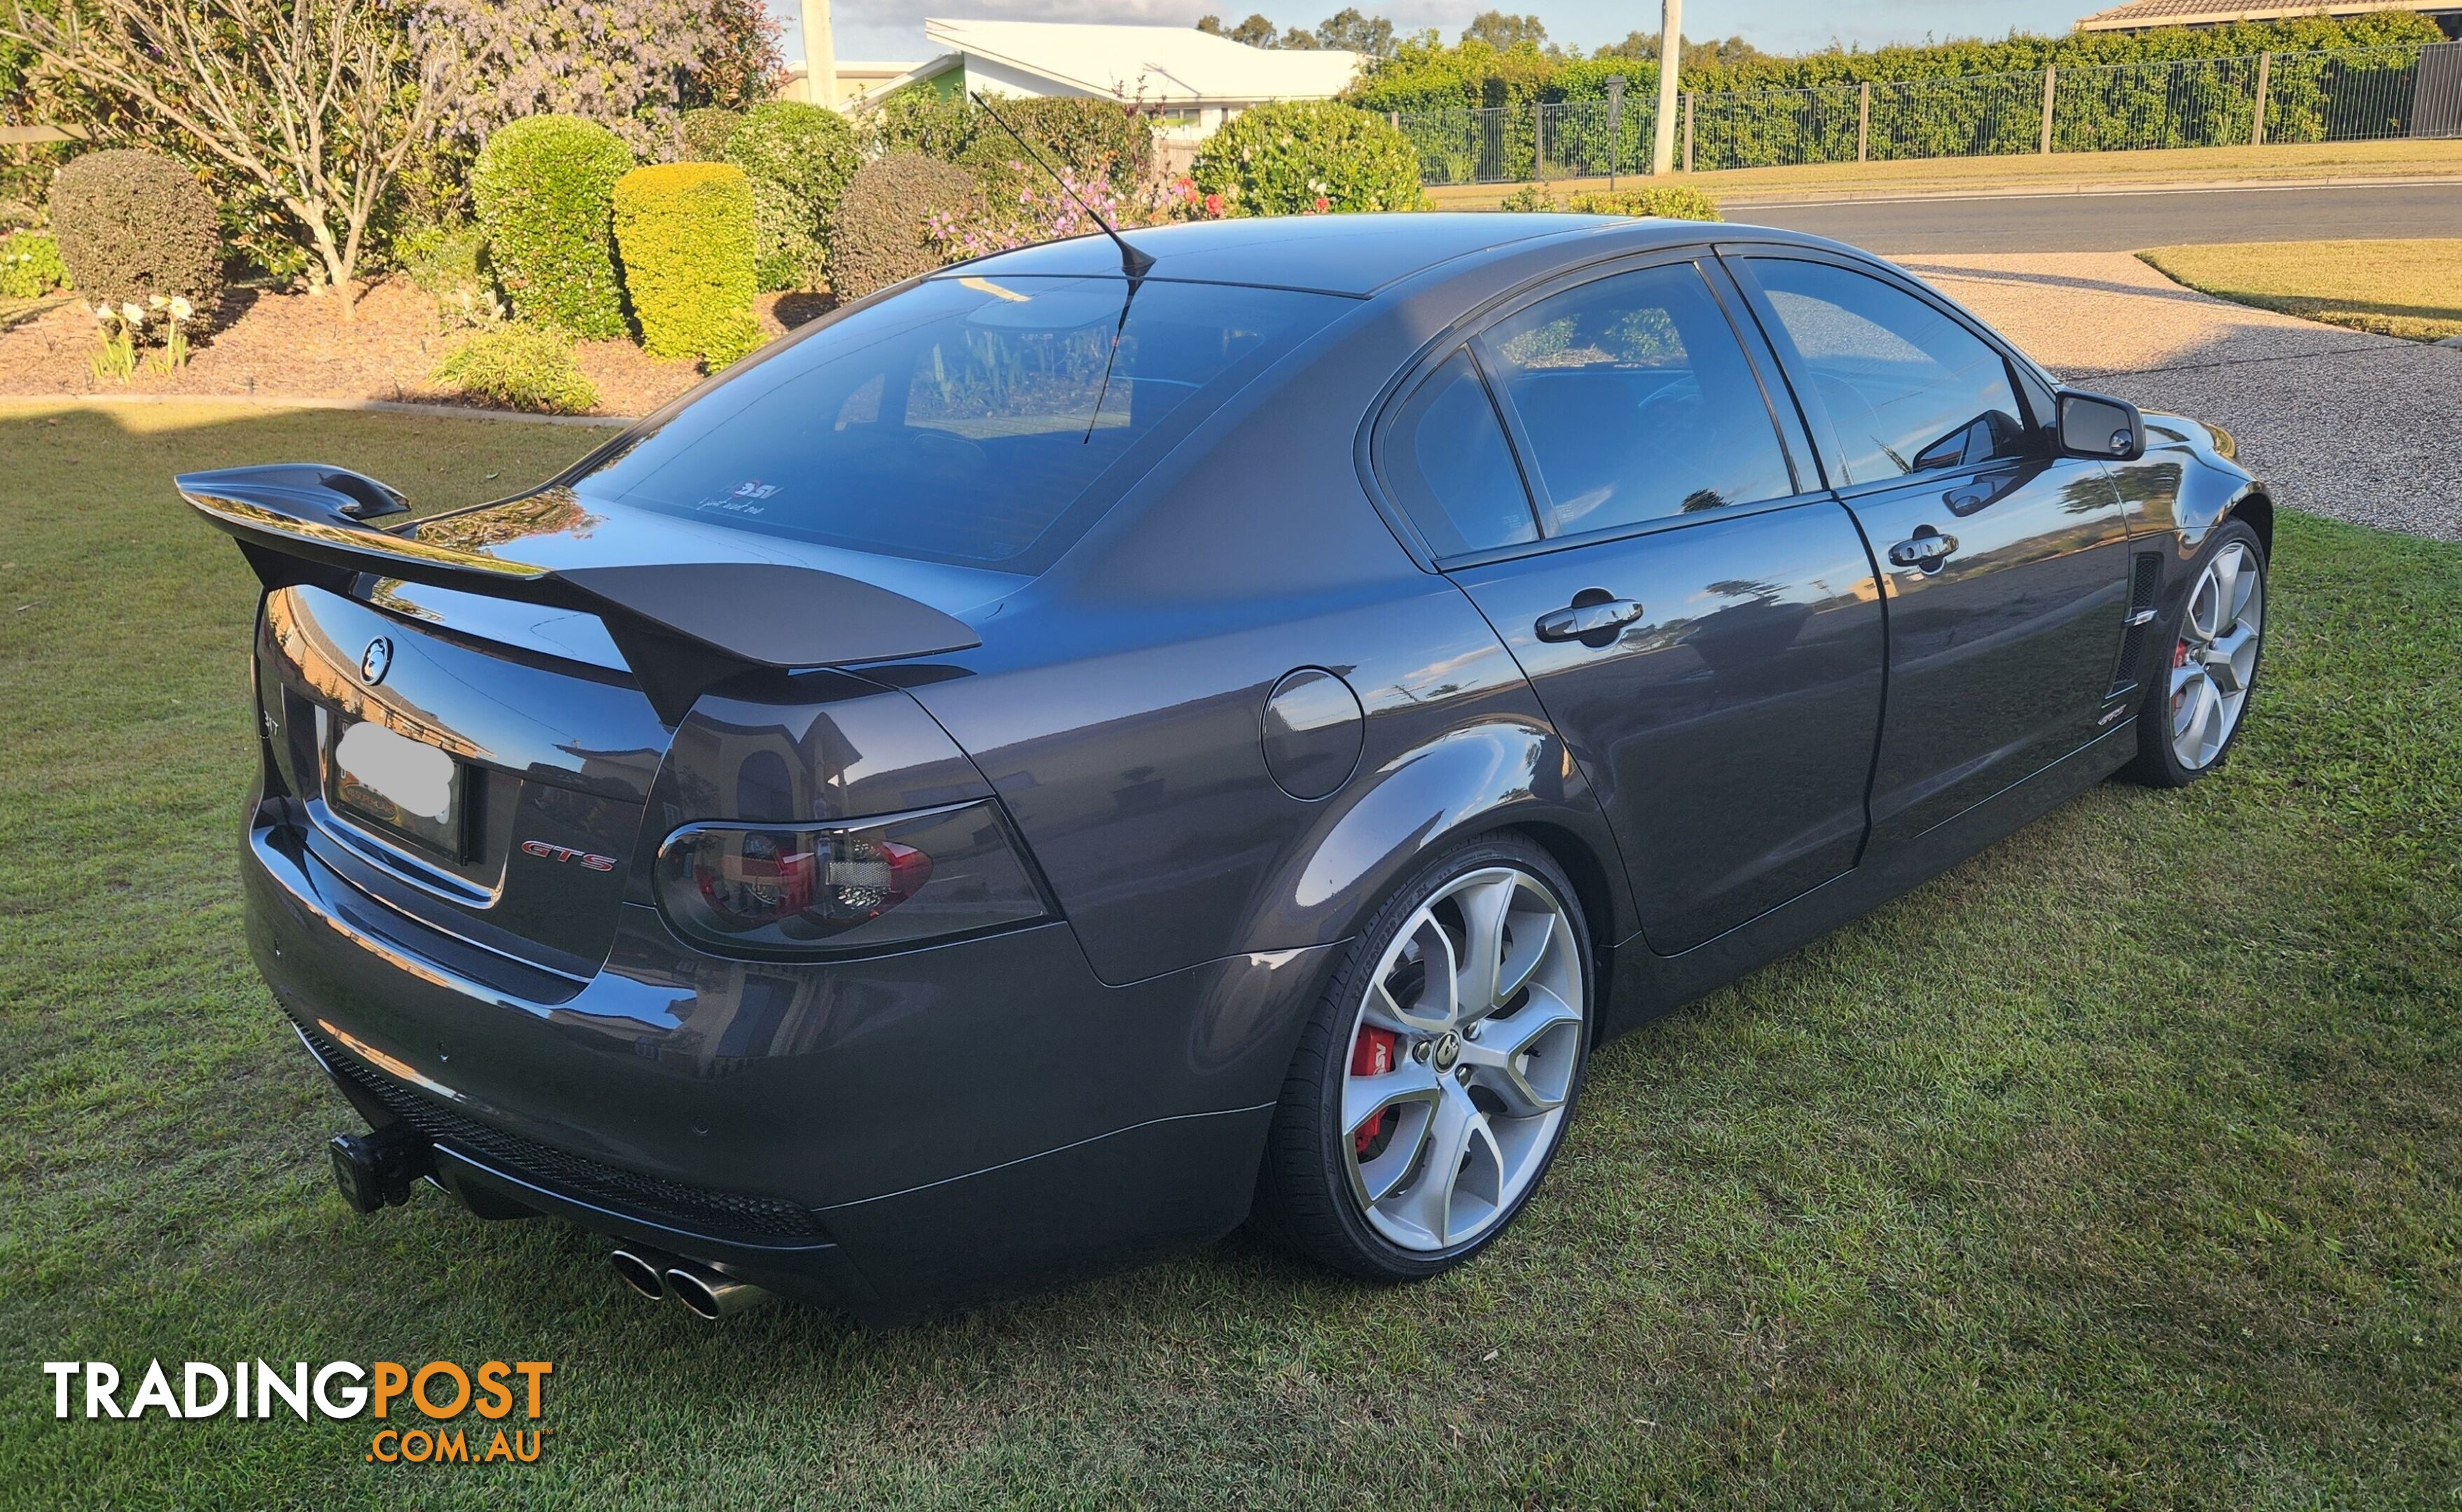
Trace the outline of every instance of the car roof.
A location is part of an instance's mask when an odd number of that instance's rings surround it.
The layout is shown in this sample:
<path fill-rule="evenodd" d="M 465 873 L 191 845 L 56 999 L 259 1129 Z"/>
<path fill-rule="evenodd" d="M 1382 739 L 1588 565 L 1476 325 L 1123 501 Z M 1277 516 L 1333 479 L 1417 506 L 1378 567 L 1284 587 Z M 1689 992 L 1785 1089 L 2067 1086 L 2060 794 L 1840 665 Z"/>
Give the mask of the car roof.
<path fill-rule="evenodd" d="M 1415 212 L 1237 219 L 1134 228 L 1125 234 L 1129 243 L 1156 259 L 1149 277 L 1277 287 L 1364 296 L 1446 262 L 1541 241 L 1616 232 L 1619 250 L 1698 241 L 1706 230 L 1703 223 L 1561 213 Z M 945 269 L 940 276 L 1118 275 L 1119 252 L 1098 232 L 1001 253 Z"/>

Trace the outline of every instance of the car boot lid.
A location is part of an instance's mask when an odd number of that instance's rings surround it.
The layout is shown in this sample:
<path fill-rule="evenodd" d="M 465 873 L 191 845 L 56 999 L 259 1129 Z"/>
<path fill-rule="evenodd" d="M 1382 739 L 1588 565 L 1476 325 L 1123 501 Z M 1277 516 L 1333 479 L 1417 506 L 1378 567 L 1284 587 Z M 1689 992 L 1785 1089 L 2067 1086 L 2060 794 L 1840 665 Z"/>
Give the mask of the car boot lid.
<path fill-rule="evenodd" d="M 536 533 L 540 516 L 587 513 L 568 489 L 551 488 L 479 511 L 441 518 L 414 534 L 378 527 L 369 521 L 408 510 L 400 491 L 341 467 L 294 463 L 188 473 L 174 479 L 184 499 L 213 525 L 232 535 L 268 589 L 305 584 L 346 593 L 359 573 L 591 614 L 599 618 L 661 720 L 676 725 L 702 692 L 747 671 L 816 668 L 942 654 L 980 646 L 975 629 L 939 607 L 855 578 L 791 562 L 605 560 L 569 560 L 551 565 L 508 558 L 495 548 Z"/>

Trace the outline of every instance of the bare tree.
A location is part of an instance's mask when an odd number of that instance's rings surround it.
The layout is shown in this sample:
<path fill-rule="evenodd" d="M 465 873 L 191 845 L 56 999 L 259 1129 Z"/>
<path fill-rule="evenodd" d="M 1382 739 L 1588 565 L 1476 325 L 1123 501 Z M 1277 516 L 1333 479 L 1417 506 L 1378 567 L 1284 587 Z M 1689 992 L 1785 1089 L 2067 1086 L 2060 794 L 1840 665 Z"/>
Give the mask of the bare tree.
<path fill-rule="evenodd" d="M 173 133 L 190 152 L 218 161 L 260 187 L 296 223 L 322 283 L 338 292 L 342 318 L 352 318 L 351 287 L 370 220 L 409 156 L 435 134 L 459 61 L 454 48 L 418 49 L 406 17 L 393 0 L 75 0 L 51 16 L 14 0 L 12 25 L 0 27 L 0 35 L 30 48 L 47 70 L 77 87 L 97 125 Z"/>

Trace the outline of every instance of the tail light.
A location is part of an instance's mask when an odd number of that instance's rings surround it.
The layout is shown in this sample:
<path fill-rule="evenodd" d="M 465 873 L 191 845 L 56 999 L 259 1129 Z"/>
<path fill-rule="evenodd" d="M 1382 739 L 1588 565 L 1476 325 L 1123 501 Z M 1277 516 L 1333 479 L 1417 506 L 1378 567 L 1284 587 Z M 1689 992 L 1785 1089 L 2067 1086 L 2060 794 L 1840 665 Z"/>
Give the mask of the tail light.
<path fill-rule="evenodd" d="M 704 943 L 759 951 L 854 950 L 918 943 L 1029 922 L 1046 915 L 1045 904 L 995 806 L 980 803 L 846 824 L 802 827 L 694 824 L 679 829 L 663 842 L 658 858 L 657 891 L 661 909 L 680 932 Z"/>

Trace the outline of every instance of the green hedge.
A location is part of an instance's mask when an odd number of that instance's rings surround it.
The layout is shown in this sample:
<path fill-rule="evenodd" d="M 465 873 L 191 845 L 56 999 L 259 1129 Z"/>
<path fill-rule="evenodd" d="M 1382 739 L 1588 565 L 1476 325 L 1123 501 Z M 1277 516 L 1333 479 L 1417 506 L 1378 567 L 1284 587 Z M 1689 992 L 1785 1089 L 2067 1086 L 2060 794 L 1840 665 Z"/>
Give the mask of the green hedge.
<path fill-rule="evenodd" d="M 1011 136 L 991 115 L 961 96 L 943 96 L 919 83 L 896 92 L 863 117 L 869 149 L 877 157 L 910 153 L 966 167 L 983 181 L 991 197 L 1002 203 L 1013 202 L 1021 187 L 1047 188 L 1047 176 L 1028 160 L 1016 138 L 1022 136 L 1052 167 L 1084 181 L 1100 174 L 1124 186 L 1143 176 L 1154 160 L 1153 127 L 1149 117 L 1115 100 L 1085 97 L 1001 97 L 993 107 L 1017 136 Z"/>
<path fill-rule="evenodd" d="M 686 111 L 680 116 L 679 123 L 688 158 L 693 160 L 723 160 L 735 132 L 743 123 L 745 114 L 734 109 L 718 106 L 704 106 Z"/>
<path fill-rule="evenodd" d="M 542 413 L 580 414 L 595 406 L 600 396 L 575 362 L 571 337 L 527 327 L 506 327 L 472 336 L 447 353 L 431 373 L 431 383 L 504 408 Z"/>
<path fill-rule="evenodd" d="M 1702 94 L 1818 88 L 1830 85 L 1958 77 L 2189 59 L 2386 46 L 2416 47 L 2444 39 L 2435 22 L 2412 11 L 2384 11 L 2346 19 L 2313 16 L 2194 29 L 2173 28 L 2136 32 L 2077 32 L 1850 51 L 1845 49 L 1688 69 L 1683 79 L 1685 89 Z M 1448 46 L 1413 41 L 1374 66 L 1346 97 L 1349 103 L 1378 113 L 1504 106 L 1605 98 L 1609 75 L 1625 75 L 1627 112 L 1656 91 L 1655 59 L 1549 57 L 1531 46 L 1501 50 L 1476 41 Z"/>
<path fill-rule="evenodd" d="M 832 287 L 841 299 L 853 299 L 930 271 L 950 259 L 944 242 L 934 234 L 932 221 L 938 215 L 960 226 L 978 224 L 985 212 L 985 196 L 975 176 L 963 169 L 916 153 L 886 156 L 865 166 L 852 179 L 842 199 L 831 250 Z"/>
<path fill-rule="evenodd" d="M 819 288 L 827 279 L 827 241 L 844 188 L 864 161 L 855 128 L 838 112 L 800 101 L 769 101 L 748 111 L 728 140 L 723 157 L 748 177 L 754 197 L 757 240 L 756 271 L 760 287 L 768 290 Z"/>
<path fill-rule="evenodd" d="M 759 347 L 763 337 L 752 311 L 756 234 L 753 185 L 742 170 L 728 163 L 685 162 L 635 168 L 616 181 L 614 191 L 614 226 L 624 267 L 625 287 L 650 355 L 661 357 L 701 357 L 715 370 Z"/>
<path fill-rule="evenodd" d="M 2267 106 L 2269 141 L 2310 141 L 2401 134 L 2405 123 L 2379 117 L 2387 98 L 2408 97 L 2395 76 L 2416 67 L 2417 47 L 2441 39 L 2434 22 L 2398 11 L 2346 19 L 2320 17 L 2130 33 L 2090 32 L 1764 58 L 1688 69 L 1683 85 L 1695 97 L 1694 164 L 1698 170 L 1855 160 L 1865 84 L 1871 84 L 1868 153 L 1876 160 L 2032 152 L 2040 147 L 2041 69 L 2058 69 L 2053 142 L 2058 152 L 2245 143 L 2253 122 L 2254 54 L 2275 53 Z M 1550 105 L 1545 143 L 1548 174 L 1647 166 L 1657 70 L 1654 59 L 1549 57 L 1529 47 L 1501 50 L 1475 41 L 1450 47 L 1415 42 L 1376 68 L 1346 98 L 1373 113 L 1396 112 L 1432 180 L 1525 179 L 1537 172 L 1537 105 Z M 1605 80 L 1620 73 L 1629 83 L 1611 160 Z M 2307 55 L 2348 49 L 2385 49 L 2336 59 Z"/>
<path fill-rule="evenodd" d="M 512 122 L 488 137 L 471 172 L 471 189 L 494 272 L 519 318 L 590 338 L 610 339 L 627 334 L 611 239 L 614 184 L 634 166 L 631 153 L 607 127 L 574 117 L 546 114 Z"/>
<path fill-rule="evenodd" d="M 0 298 L 30 299 L 49 295 L 68 286 L 70 280 L 55 239 L 48 234 L 21 230 L 0 235 Z"/>
<path fill-rule="evenodd" d="M 221 293 L 224 252 L 214 200 L 188 171 L 160 153 L 120 148 L 82 155 L 59 169 L 52 185 L 50 207 L 59 255 L 77 289 L 97 300 L 142 302 L 152 295 L 185 298 L 194 308 L 200 322 L 209 323 Z"/>
<path fill-rule="evenodd" d="M 1208 138 L 1196 157 L 1190 173 L 1200 192 L 1226 194 L 1238 215 L 1268 215 L 1336 211 L 1413 210 L 1422 198 L 1418 157 L 1406 138 L 1383 119 L 1329 101 L 1269 103 L 1242 113 Z"/>
<path fill-rule="evenodd" d="M 1001 98 L 992 106 L 1017 134 L 1014 138 L 978 107 L 972 138 L 955 160 L 978 173 L 995 203 L 1014 202 L 1020 188 L 1048 189 L 1050 176 L 1022 150 L 1016 137 L 1023 137 L 1048 164 L 1083 182 L 1100 174 L 1124 186 L 1141 179 L 1153 160 L 1152 126 L 1147 117 L 1109 98 L 1055 97 Z"/>

